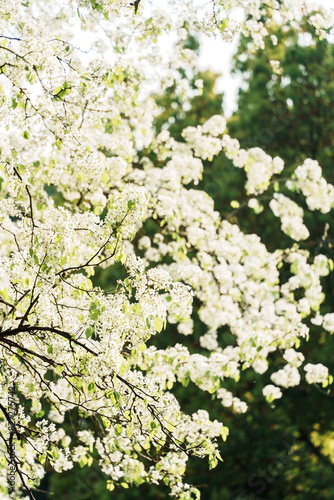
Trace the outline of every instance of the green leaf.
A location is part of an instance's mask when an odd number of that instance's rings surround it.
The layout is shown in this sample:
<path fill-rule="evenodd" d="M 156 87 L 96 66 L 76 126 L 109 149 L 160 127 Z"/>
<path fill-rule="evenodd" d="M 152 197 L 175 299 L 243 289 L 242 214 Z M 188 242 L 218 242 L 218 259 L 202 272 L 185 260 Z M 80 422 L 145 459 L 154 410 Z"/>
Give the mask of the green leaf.
<path fill-rule="evenodd" d="M 147 348 L 146 344 L 144 343 L 143 343 L 139 345 L 139 351 L 141 352 L 145 352 L 145 351 Z"/>
<path fill-rule="evenodd" d="M 156 318 L 154 324 L 155 329 L 160 333 L 162 330 L 163 326 L 163 322 L 160 318 Z"/>
<path fill-rule="evenodd" d="M 56 373 L 59 375 L 63 372 L 65 367 L 62 365 L 57 365 L 56 369 Z"/>
<path fill-rule="evenodd" d="M 129 201 L 128 201 L 127 205 L 129 210 L 133 210 L 136 205 L 136 202 L 131 200 Z"/>
<path fill-rule="evenodd" d="M 123 428 L 122 425 L 118 424 L 115 427 L 115 431 L 117 436 L 120 436 L 122 433 Z"/>
<path fill-rule="evenodd" d="M 29 133 L 26 131 L 24 131 L 22 135 L 24 139 L 27 139 L 27 141 L 30 137 Z"/>
<path fill-rule="evenodd" d="M 107 183 L 109 179 L 109 176 L 107 172 L 104 172 L 101 177 L 101 181 L 104 183 Z"/>
<path fill-rule="evenodd" d="M 124 374 L 127 370 L 127 369 L 126 365 L 122 363 L 121 367 L 120 368 L 120 375 L 123 376 Z"/>
<path fill-rule="evenodd" d="M 225 440 L 226 442 L 227 437 L 229 434 L 229 428 L 225 426 L 222 426 L 221 430 L 220 431 L 221 436 L 224 442 Z"/>
<path fill-rule="evenodd" d="M 209 460 L 209 468 L 210 470 L 214 468 L 218 465 L 218 460 L 214 457 L 210 457 Z"/>
<path fill-rule="evenodd" d="M 0 292 L 4 300 L 8 302 L 9 298 L 9 292 L 7 288 L 4 289 L 0 291 L 2 292 Z"/>
<path fill-rule="evenodd" d="M 108 480 L 107 483 L 106 489 L 109 491 L 113 491 L 115 488 L 115 487 L 111 480 Z"/>
<path fill-rule="evenodd" d="M 133 305 L 133 309 L 134 313 L 138 315 L 140 313 L 141 309 L 141 304 L 139 303 L 137 303 Z"/>
<path fill-rule="evenodd" d="M 166 385 L 168 390 L 171 390 L 173 386 L 173 382 L 170 380 L 168 380 Z"/>
<path fill-rule="evenodd" d="M 88 391 L 91 393 L 95 392 L 96 388 L 96 384 L 92 381 L 88 384 Z"/>
<path fill-rule="evenodd" d="M 90 318 L 93 320 L 97 320 L 100 315 L 100 311 L 97 309 L 95 309 L 90 311 Z"/>
<path fill-rule="evenodd" d="M 77 8 L 77 12 L 78 16 L 81 21 L 81 22 L 85 24 L 85 21 L 81 14 L 79 10 L 79 8 Z"/>

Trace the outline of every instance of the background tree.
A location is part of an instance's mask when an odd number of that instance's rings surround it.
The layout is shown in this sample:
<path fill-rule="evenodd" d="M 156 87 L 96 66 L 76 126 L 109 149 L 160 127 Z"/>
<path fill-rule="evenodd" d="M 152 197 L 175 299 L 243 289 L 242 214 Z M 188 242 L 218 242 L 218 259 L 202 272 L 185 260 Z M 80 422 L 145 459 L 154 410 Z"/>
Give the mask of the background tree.
<path fill-rule="evenodd" d="M 244 86 L 239 90 L 238 109 L 229 125 L 232 136 L 236 131 L 243 148 L 256 144 L 272 154 L 278 154 L 292 167 L 302 163 L 305 158 L 316 158 L 322 166 L 325 175 L 329 182 L 333 182 L 333 169 L 331 168 L 333 155 L 333 111 L 331 106 L 334 90 L 332 81 L 333 71 L 334 49 L 333 44 L 320 37 L 305 22 L 302 32 L 297 34 L 290 25 L 282 27 L 278 25 L 271 30 L 271 37 L 266 38 L 264 48 L 252 53 L 248 48 L 250 41 L 249 37 L 242 37 L 235 59 L 234 71 L 239 72 L 243 75 Z"/>

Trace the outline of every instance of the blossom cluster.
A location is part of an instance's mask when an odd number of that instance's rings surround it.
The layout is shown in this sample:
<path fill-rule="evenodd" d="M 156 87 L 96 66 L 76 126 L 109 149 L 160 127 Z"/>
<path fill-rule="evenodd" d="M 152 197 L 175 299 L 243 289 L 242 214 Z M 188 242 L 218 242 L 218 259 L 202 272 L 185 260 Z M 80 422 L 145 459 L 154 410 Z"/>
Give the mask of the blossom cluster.
<path fill-rule="evenodd" d="M 293 201 L 281 193 L 275 193 L 273 198 L 270 202 L 269 205 L 275 215 L 281 219 L 281 227 L 282 231 L 296 241 L 307 239 L 309 236 L 309 232 L 303 221 L 303 209 L 300 207 Z"/>
<path fill-rule="evenodd" d="M 328 213 L 334 206 L 334 186 L 327 182 L 322 176 L 322 169 L 316 160 L 306 159 L 303 164 L 298 167 L 295 171 L 296 182 L 292 180 L 287 182 L 288 187 L 292 188 L 296 187 L 301 190 L 306 199 L 306 202 L 310 210 L 318 210 L 324 213 Z"/>

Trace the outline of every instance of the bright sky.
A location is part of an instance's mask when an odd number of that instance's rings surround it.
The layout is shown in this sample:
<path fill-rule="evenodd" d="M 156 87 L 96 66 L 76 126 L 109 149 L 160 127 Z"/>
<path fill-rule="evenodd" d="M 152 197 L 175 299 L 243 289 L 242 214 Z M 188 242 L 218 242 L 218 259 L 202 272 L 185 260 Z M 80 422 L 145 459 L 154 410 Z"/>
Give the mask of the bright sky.
<path fill-rule="evenodd" d="M 230 116 L 236 108 L 236 102 L 238 90 L 242 80 L 238 77 L 231 75 L 231 61 L 234 53 L 236 52 L 238 44 L 238 37 L 231 43 L 221 41 L 223 40 L 213 39 L 204 39 L 200 55 L 200 69 L 210 69 L 213 71 L 222 75 L 217 82 L 217 91 L 224 92 L 224 107 L 226 116 Z"/>

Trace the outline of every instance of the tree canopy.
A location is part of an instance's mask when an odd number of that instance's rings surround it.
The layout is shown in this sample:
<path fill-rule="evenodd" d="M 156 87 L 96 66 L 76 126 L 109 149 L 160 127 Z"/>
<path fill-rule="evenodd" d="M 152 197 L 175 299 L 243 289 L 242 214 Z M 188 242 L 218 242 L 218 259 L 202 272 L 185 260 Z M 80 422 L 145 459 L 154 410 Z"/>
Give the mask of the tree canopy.
<path fill-rule="evenodd" d="M 330 14 L 296 1 L 232 2 L 229 10 L 218 2 L 169 2 L 163 6 L 121 0 L 62 2 L 12 0 L 0 3 L 1 58 L 0 215 L 1 261 L 0 289 L 1 409 L 1 484 L 3 498 L 28 496 L 32 499 L 48 467 L 59 473 L 72 469 L 74 464 L 96 466 L 107 476 L 106 488 L 165 484 L 175 499 L 200 498 L 199 490 L 184 480 L 189 456 L 207 459 L 212 470 L 222 458 L 229 427 L 200 407 L 190 412 L 183 408 L 176 391 L 180 384 L 240 414 L 247 412 L 248 391 L 237 389 L 243 373 L 266 379 L 261 392 L 270 405 L 285 389 L 303 384 L 316 384 L 327 394 L 333 379 L 322 356 L 301 349 L 315 324 L 324 339 L 334 331 L 334 315 L 327 304 L 322 280 L 333 270 L 333 260 L 324 252 L 313 251 L 310 229 L 304 222 L 304 212 L 329 214 L 334 205 L 334 187 L 324 178 L 317 158 L 295 155 L 300 162 L 284 165 L 284 159 L 264 151 L 256 144 L 241 148 L 238 141 L 229 135 L 223 115 L 212 105 L 213 116 L 198 117 L 198 124 L 186 124 L 181 132 L 173 135 L 168 115 L 164 123 L 160 97 L 171 90 L 178 96 L 177 109 L 187 110 L 195 96 L 200 96 L 204 77 L 196 79 L 196 44 L 186 42 L 202 33 L 230 40 L 240 28 L 250 38 L 249 48 L 263 50 L 273 24 L 288 22 L 293 34 L 303 34 L 305 23 L 319 37 L 326 37 L 333 24 Z M 203 168 L 222 154 L 245 180 L 245 191 L 242 202 L 232 201 L 233 212 L 223 218 L 202 186 Z M 258 235 L 239 224 L 236 215 L 243 204 L 260 215 L 264 198 L 268 200 L 265 210 L 278 219 L 283 236 L 273 247 L 265 244 Z M 242 5 L 246 20 L 242 28 L 234 20 L 233 8 Z"/>

